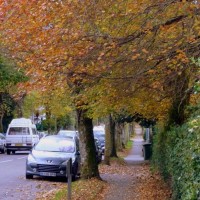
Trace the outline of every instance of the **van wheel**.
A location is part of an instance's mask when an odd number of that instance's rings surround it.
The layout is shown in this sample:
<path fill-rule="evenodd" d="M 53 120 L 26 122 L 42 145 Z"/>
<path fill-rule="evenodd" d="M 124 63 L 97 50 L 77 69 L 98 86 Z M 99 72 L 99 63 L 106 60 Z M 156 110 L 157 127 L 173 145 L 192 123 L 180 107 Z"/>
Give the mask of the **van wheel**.
<path fill-rule="evenodd" d="M 26 175 L 26 179 L 33 179 L 33 175 L 27 174 Z"/>
<path fill-rule="evenodd" d="M 9 150 L 7 150 L 7 154 L 10 155 L 11 151 Z"/>
<path fill-rule="evenodd" d="M 5 153 L 5 149 L 3 148 L 1 151 L 1 153 Z"/>

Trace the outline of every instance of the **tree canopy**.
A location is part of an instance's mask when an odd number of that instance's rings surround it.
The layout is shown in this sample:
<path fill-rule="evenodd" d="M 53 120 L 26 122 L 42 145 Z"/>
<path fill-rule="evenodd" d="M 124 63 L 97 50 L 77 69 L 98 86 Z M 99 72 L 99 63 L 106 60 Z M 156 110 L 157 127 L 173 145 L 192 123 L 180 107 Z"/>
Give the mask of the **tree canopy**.
<path fill-rule="evenodd" d="M 162 119 L 171 118 L 169 122 L 182 123 L 184 110 L 190 98 L 190 90 L 196 80 L 195 75 L 198 71 L 191 63 L 190 57 L 198 58 L 200 54 L 200 33 L 199 6 L 198 1 L 163 0 L 146 0 L 134 1 L 128 0 L 118 1 L 95 1 L 91 0 L 77 1 L 21 0 L 2 1 L 0 5 L 1 9 L 0 19 L 2 23 L 0 27 L 0 42 L 4 55 L 9 56 L 17 62 L 18 66 L 26 71 L 26 75 L 32 77 L 25 87 L 37 89 L 51 93 L 52 86 L 63 88 L 67 85 L 71 99 L 79 113 L 88 117 L 79 120 L 80 124 L 85 126 L 88 121 L 89 127 L 80 129 L 83 133 L 87 129 L 90 134 L 92 125 L 88 120 L 92 117 L 104 116 L 110 113 L 119 113 L 124 110 L 131 114 L 139 113 L 145 117 Z"/>
<path fill-rule="evenodd" d="M 6 130 L 6 127 L 3 127 L 3 120 L 5 116 L 8 116 L 13 114 L 13 111 L 16 103 L 14 100 L 14 96 L 17 95 L 18 97 L 18 91 L 20 94 L 20 90 L 17 89 L 17 84 L 20 83 L 27 81 L 28 79 L 24 74 L 23 70 L 18 70 L 14 64 L 15 63 L 10 62 L 1 56 L 0 57 L 0 131 L 2 132 Z"/>

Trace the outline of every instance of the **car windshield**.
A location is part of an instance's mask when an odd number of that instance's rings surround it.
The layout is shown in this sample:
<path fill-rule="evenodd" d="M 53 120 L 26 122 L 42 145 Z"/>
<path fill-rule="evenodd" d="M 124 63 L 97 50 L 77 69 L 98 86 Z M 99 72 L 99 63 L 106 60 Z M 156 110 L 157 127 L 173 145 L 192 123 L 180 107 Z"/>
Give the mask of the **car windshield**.
<path fill-rule="evenodd" d="M 42 151 L 57 152 L 61 152 L 72 153 L 76 150 L 75 149 L 74 141 L 69 139 L 63 138 L 50 138 L 46 137 L 46 138 L 41 139 L 39 143 L 36 145 L 35 150 Z"/>

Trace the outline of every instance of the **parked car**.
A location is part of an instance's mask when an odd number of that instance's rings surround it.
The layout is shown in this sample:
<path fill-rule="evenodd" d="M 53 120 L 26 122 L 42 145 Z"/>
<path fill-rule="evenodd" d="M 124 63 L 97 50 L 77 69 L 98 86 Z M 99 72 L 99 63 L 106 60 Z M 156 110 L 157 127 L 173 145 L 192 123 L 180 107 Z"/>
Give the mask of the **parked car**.
<path fill-rule="evenodd" d="M 95 126 L 93 129 L 93 131 L 94 137 L 98 139 L 100 143 L 102 149 L 102 153 L 104 153 L 105 149 L 105 128 L 102 126 Z"/>
<path fill-rule="evenodd" d="M 7 154 L 10 154 L 12 152 L 14 155 L 15 151 L 18 151 L 30 150 L 34 147 L 33 146 L 37 144 L 39 140 L 39 136 L 36 127 L 36 125 L 32 123 L 30 119 L 22 118 L 16 118 L 18 119 L 13 119 L 9 125 L 9 126 L 6 133 L 6 148 Z"/>
<path fill-rule="evenodd" d="M 0 152 L 3 153 L 5 152 L 5 144 L 6 140 L 5 139 L 5 135 L 1 133 L 0 134 Z"/>
<path fill-rule="evenodd" d="M 76 138 L 70 136 L 50 135 L 40 139 L 39 143 L 33 148 L 26 161 L 26 178 L 28 179 L 32 179 L 34 175 L 38 176 L 53 177 L 66 177 L 66 168 L 67 160 L 72 157 L 72 180 L 75 180 L 76 176 L 79 174 L 80 170 L 80 159 L 79 144 Z"/>
<path fill-rule="evenodd" d="M 42 139 L 40 138 L 45 137 L 49 134 L 48 133 L 44 131 L 40 132 L 42 131 L 38 131 L 39 138 Z"/>
<path fill-rule="evenodd" d="M 98 164 L 102 161 L 102 157 L 103 151 L 101 147 L 101 145 L 98 139 L 99 138 L 94 138 L 95 141 L 96 155 L 97 160 Z"/>

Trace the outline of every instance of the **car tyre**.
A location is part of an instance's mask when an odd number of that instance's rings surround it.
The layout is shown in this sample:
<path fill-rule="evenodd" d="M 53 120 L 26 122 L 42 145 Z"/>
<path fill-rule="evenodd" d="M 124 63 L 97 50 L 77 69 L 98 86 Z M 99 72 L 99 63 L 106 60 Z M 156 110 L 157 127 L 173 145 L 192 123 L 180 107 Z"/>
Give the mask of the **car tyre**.
<path fill-rule="evenodd" d="M 74 174 L 72 174 L 72 181 L 75 181 L 76 179 L 76 175 Z"/>
<path fill-rule="evenodd" d="M 15 154 L 15 151 L 13 149 L 12 154 Z"/>
<path fill-rule="evenodd" d="M 26 179 L 33 179 L 33 175 L 29 174 L 26 174 Z"/>
<path fill-rule="evenodd" d="M 78 168 L 77 163 L 76 165 L 72 170 L 72 181 L 75 181 L 76 179 Z"/>
<path fill-rule="evenodd" d="M 10 155 L 11 151 L 9 150 L 7 150 L 7 155 Z"/>

